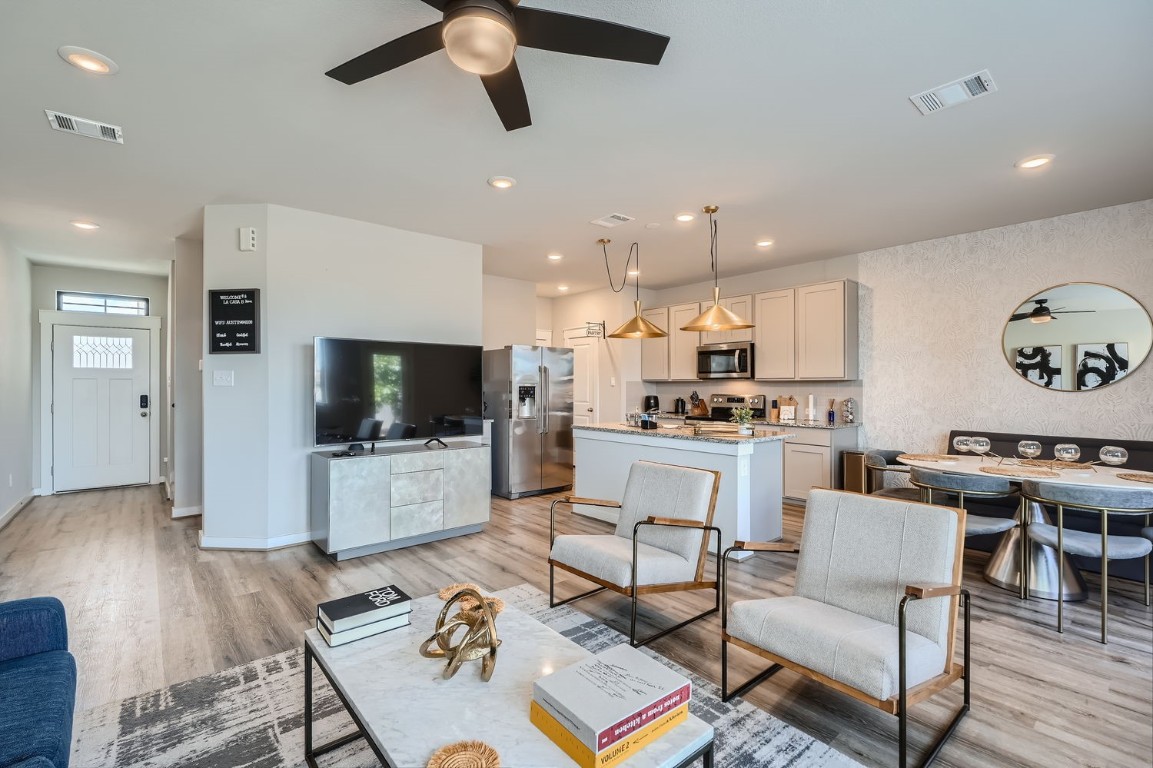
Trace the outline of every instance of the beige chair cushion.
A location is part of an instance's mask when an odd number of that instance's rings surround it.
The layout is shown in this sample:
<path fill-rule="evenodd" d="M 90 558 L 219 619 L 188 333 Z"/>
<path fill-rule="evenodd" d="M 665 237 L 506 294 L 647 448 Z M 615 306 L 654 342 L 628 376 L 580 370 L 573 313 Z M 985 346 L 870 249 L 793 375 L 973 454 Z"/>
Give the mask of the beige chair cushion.
<path fill-rule="evenodd" d="M 735 602 L 730 609 L 728 632 L 734 637 L 799 664 L 878 699 L 886 700 L 897 694 L 899 687 L 898 627 L 838 607 L 798 596 L 783 597 Z M 907 632 L 907 687 L 911 688 L 943 672 L 945 663 L 945 650 L 916 633 Z"/>
<path fill-rule="evenodd" d="M 592 576 L 622 587 L 631 587 L 632 540 L 613 535 L 562 535 L 555 539 L 551 555 L 552 560 L 566 564 Z M 638 542 L 638 584 L 647 585 L 694 581 L 696 569 L 696 556 L 690 561 L 678 555 L 653 546 Z"/>
<path fill-rule="evenodd" d="M 650 516 L 665 517 L 703 522 L 707 519 L 715 475 L 705 470 L 641 461 L 637 461 L 631 466 L 616 530 L 616 536 L 631 541 L 635 523 Z M 702 531 L 655 526 L 642 526 L 638 537 L 639 541 L 691 561 L 695 567 L 701 552 Z"/>

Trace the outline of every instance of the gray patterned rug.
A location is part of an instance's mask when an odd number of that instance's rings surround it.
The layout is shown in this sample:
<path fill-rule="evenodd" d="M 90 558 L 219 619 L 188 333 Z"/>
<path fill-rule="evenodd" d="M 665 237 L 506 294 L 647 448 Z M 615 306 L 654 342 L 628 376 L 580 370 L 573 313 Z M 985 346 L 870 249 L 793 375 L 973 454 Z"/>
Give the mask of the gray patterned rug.
<path fill-rule="evenodd" d="M 303 767 L 303 678 L 302 651 L 296 649 L 77 714 L 72 765 L 77 768 L 258 768 Z M 692 713 L 713 725 L 717 732 L 716 755 L 718 768 L 835 768 L 859 766 L 857 762 L 744 701 L 722 704 L 718 687 L 650 650 L 641 650 L 693 680 Z M 624 642 L 624 635 L 569 607 L 548 608 L 546 595 L 526 584 L 494 593 L 593 653 Z M 326 684 L 317 684 L 315 737 L 319 744 L 348 731 L 352 722 Z M 380 768 L 362 739 L 320 759 L 322 768 Z M 508 768 L 547 768 L 542 766 L 504 766 Z"/>

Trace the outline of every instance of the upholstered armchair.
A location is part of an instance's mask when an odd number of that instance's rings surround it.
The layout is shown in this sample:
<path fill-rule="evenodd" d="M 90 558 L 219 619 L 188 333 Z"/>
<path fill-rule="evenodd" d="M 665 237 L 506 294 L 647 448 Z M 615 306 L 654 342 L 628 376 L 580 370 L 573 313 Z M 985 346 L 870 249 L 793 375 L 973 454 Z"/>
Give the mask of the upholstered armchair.
<path fill-rule="evenodd" d="M 710 533 L 716 536 L 717 571 L 720 567 L 720 530 L 712 524 L 719 486 L 720 472 L 640 461 L 632 465 L 621 502 L 569 496 L 554 501 L 550 509 L 550 606 L 565 604 L 608 589 L 632 599 L 629 639 L 633 646 L 644 645 L 720 609 L 719 579 L 704 577 Z M 714 607 L 642 640 L 637 640 L 637 598 L 644 594 L 703 589 L 716 590 Z M 618 522 L 613 535 L 556 535 L 557 505 L 585 504 L 620 509 Z M 559 601 L 555 598 L 555 572 L 556 567 L 599 585 L 591 590 Z"/>
<path fill-rule="evenodd" d="M 723 556 L 726 598 L 722 615 L 722 689 L 724 701 L 743 694 L 783 668 L 789 669 L 899 718 L 899 766 L 907 765 L 907 709 L 963 678 L 964 703 L 921 765 L 930 764 L 971 705 L 968 666 L 970 613 L 968 592 L 961 587 L 964 510 L 815 488 L 808 498 L 801 544 L 737 542 Z M 730 551 L 799 552 L 795 591 L 791 596 L 728 602 L 727 574 L 736 564 L 727 559 Z M 733 690 L 728 685 L 728 653 L 731 645 L 771 661 L 771 666 Z M 953 663 L 955 630 L 959 603 L 964 606 L 964 664 Z"/>

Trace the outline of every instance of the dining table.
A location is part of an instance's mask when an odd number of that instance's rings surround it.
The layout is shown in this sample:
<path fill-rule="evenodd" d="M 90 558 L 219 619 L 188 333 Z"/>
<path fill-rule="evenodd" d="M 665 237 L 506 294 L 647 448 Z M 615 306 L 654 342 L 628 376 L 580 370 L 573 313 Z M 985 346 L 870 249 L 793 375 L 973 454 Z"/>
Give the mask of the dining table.
<path fill-rule="evenodd" d="M 904 465 L 943 472 L 1004 478 L 1017 485 L 1024 480 L 1043 480 L 1048 483 L 1115 488 L 1149 489 L 1149 483 L 1122 478 L 1118 475 L 1133 473 L 1131 469 L 1103 465 L 1052 461 L 1022 463 L 1021 459 L 983 455 L 939 454 L 903 454 L 896 459 Z M 1087 599 L 1087 589 L 1084 579 L 1068 557 L 1060 574 L 1056 550 L 1032 540 L 1029 551 L 1029 596 L 1057 600 L 1059 584 L 1064 601 L 1079 601 Z M 1037 522 L 1052 524 L 1043 504 L 1032 501 L 1019 505 L 1015 516 L 1018 526 L 1007 530 L 991 555 L 984 571 L 984 578 L 995 585 L 1019 592 L 1022 525 Z"/>

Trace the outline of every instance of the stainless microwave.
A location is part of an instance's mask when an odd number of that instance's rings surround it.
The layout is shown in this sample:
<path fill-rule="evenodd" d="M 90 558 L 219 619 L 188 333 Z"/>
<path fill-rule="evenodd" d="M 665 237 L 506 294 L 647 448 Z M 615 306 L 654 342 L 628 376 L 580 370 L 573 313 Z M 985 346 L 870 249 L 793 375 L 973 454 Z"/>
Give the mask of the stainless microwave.
<path fill-rule="evenodd" d="M 753 342 L 748 342 L 729 343 L 704 345 L 697 347 L 697 378 L 702 379 L 752 379 L 754 375 L 753 364 Z"/>

